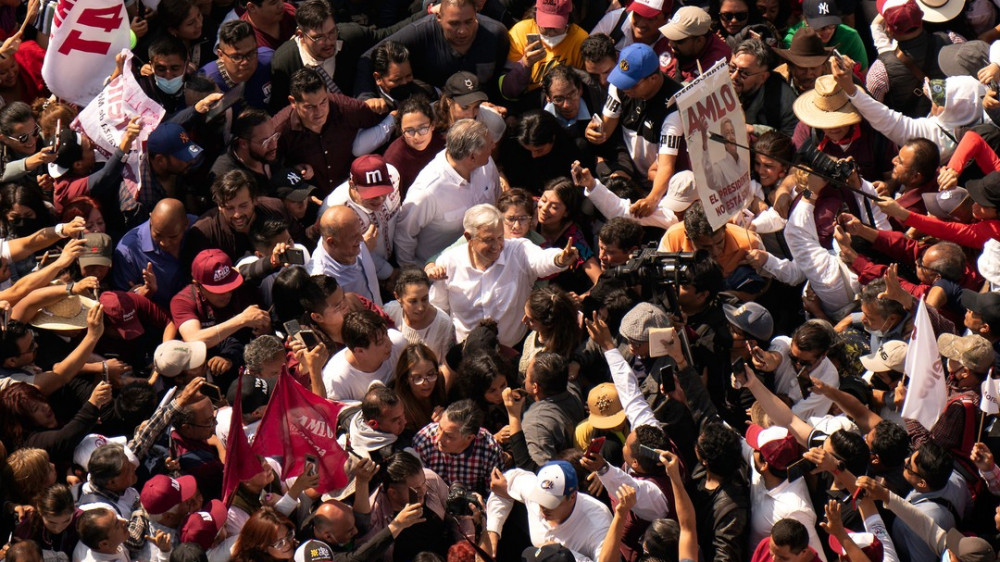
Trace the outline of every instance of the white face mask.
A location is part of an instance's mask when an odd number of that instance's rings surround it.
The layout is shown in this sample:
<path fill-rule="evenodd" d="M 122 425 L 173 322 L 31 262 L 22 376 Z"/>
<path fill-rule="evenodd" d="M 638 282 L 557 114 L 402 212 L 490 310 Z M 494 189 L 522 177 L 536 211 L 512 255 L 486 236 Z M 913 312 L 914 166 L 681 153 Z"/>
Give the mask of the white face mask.
<path fill-rule="evenodd" d="M 553 48 L 559 44 L 567 37 L 568 33 L 569 32 L 554 36 L 540 35 L 540 39 L 544 45 L 548 48 Z"/>

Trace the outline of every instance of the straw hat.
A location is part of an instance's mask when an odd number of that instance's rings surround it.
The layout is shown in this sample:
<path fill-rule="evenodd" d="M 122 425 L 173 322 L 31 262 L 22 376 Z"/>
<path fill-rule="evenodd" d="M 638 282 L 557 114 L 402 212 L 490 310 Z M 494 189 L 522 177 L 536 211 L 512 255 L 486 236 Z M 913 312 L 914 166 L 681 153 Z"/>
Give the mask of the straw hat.
<path fill-rule="evenodd" d="M 97 303 L 92 299 L 85 297 L 74 295 L 65 298 L 53 304 L 39 310 L 29 323 L 36 328 L 57 331 L 81 330 L 87 328 L 87 314 Z"/>
<path fill-rule="evenodd" d="M 823 75 L 816 79 L 814 89 L 804 93 L 797 98 L 793 105 L 793 110 L 798 119 L 813 128 L 824 129 L 840 127 L 860 123 L 861 116 L 851 103 L 847 96 L 836 82 L 832 75 Z"/>

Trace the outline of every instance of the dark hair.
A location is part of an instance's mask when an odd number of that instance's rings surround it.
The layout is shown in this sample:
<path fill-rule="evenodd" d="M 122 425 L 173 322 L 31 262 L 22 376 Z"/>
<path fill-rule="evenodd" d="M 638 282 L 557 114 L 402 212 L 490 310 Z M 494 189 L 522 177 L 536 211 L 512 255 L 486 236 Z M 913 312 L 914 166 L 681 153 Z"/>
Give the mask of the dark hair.
<path fill-rule="evenodd" d="M 112 526 L 102 526 L 102 522 L 110 516 L 112 521 L 116 522 L 116 514 L 112 509 L 105 507 L 98 507 L 84 511 L 77 520 L 77 531 L 81 542 L 89 548 L 95 551 L 99 546 L 100 542 L 107 540 Z"/>
<path fill-rule="evenodd" d="M 711 225 L 708 220 L 703 206 L 700 200 L 693 202 L 684 215 L 683 222 L 687 238 L 692 241 L 698 238 L 707 236 L 710 237 L 714 235 L 716 231 Z"/>
<path fill-rule="evenodd" d="M 401 268 L 394 287 L 395 294 L 399 297 L 404 294 L 405 290 L 408 285 L 421 285 L 427 287 L 431 287 L 431 282 L 424 270 L 414 266 Z"/>
<path fill-rule="evenodd" d="M 662 469 L 658 462 L 640 455 L 638 448 L 640 444 L 653 449 L 671 451 L 675 448 L 660 427 L 651 425 L 644 425 L 632 429 L 636 437 L 631 453 L 646 474 L 661 473 Z"/>
<path fill-rule="evenodd" d="M 75 509 L 75 501 L 69 487 L 64 484 L 57 483 L 49 487 L 39 494 L 36 499 L 35 506 L 39 514 L 56 515 L 61 515 L 67 513 L 72 513 Z"/>
<path fill-rule="evenodd" d="M 694 287 L 696 292 L 709 291 L 709 301 L 716 297 L 724 288 L 725 280 L 722 268 L 706 251 L 700 251 L 696 253 L 695 260 L 688 268 L 688 272 L 689 284 Z"/>
<path fill-rule="evenodd" d="M 870 460 L 870 451 L 863 437 L 855 433 L 841 429 L 835 432 L 828 437 L 835 455 L 844 461 L 846 467 L 852 474 L 865 474 Z"/>
<path fill-rule="evenodd" d="M 280 324 L 289 320 L 301 318 L 305 311 L 301 301 L 311 280 L 308 271 L 302 266 L 292 266 L 280 270 L 275 279 L 271 289 L 271 300 L 274 313 Z"/>
<path fill-rule="evenodd" d="M 599 300 L 608 311 L 607 324 L 613 335 L 618 333 L 622 319 L 638 302 L 637 296 L 619 280 L 601 276 L 590 292 L 590 296 Z"/>
<path fill-rule="evenodd" d="M 449 420 L 460 425 L 460 434 L 476 436 L 483 424 L 484 414 L 471 399 L 463 399 L 449 404 L 442 415 L 447 415 Z"/>
<path fill-rule="evenodd" d="M 91 455 L 87 467 L 89 474 L 91 480 L 96 487 L 101 488 L 106 487 L 108 483 L 119 475 L 126 462 L 129 462 L 122 445 L 118 444 L 105 444 L 95 449 Z"/>
<path fill-rule="evenodd" d="M 11 226 L 7 217 L 15 204 L 31 209 L 36 215 L 35 223 L 39 229 L 55 224 L 52 214 L 46 204 L 44 195 L 38 186 L 30 184 L 6 183 L 0 189 L 0 219 L 7 227 L 9 237 L 28 236 L 34 232 L 10 232 Z"/>
<path fill-rule="evenodd" d="M 162 28 L 166 30 L 179 28 L 189 16 L 192 8 L 196 8 L 197 4 L 195 0 L 162 0 L 157 6 L 157 19 Z M 186 47 L 183 55 L 186 59 L 188 55 Z M 152 45 L 150 48 L 150 59 L 152 56 Z M 168 33 L 167 35 L 175 39 L 180 40 Z M 154 44 L 160 40 L 158 39 Z"/>
<path fill-rule="evenodd" d="M 906 316 L 906 310 L 898 301 L 887 298 L 879 298 L 879 295 L 885 292 L 887 286 L 884 278 L 879 278 L 872 281 L 863 287 L 860 296 L 862 304 L 874 307 L 878 314 L 886 319 L 893 315 L 903 318 Z"/>
<path fill-rule="evenodd" d="M 643 232 L 642 226 L 635 220 L 627 217 L 616 217 L 609 220 L 599 231 L 598 237 L 600 241 L 607 245 L 614 245 L 623 251 L 627 251 L 642 244 Z"/>
<path fill-rule="evenodd" d="M 376 420 L 382 414 L 385 409 L 393 407 L 401 402 L 397 393 L 393 390 L 383 385 L 373 385 L 365 394 L 361 403 L 362 420 L 371 421 Z"/>
<path fill-rule="evenodd" d="M 0 336 L 0 363 L 9 358 L 21 355 L 20 345 L 19 341 L 29 334 L 31 328 L 28 324 L 12 319 L 8 324 L 6 329 Z"/>
<path fill-rule="evenodd" d="M 595 63 L 605 59 L 610 58 L 617 61 L 618 55 L 614 40 L 609 35 L 602 33 L 595 33 L 587 37 L 580 45 L 580 55 L 585 61 L 589 61 Z"/>
<path fill-rule="evenodd" d="M 456 396 L 463 398 L 471 399 L 485 411 L 489 409 L 490 405 L 485 399 L 485 393 L 490 387 L 495 379 L 500 376 L 507 378 L 510 384 L 507 366 L 502 359 L 496 352 L 488 351 L 481 351 L 471 354 L 467 354 L 462 360 L 458 370 L 460 374 L 456 382 Z"/>
<path fill-rule="evenodd" d="M 184 61 L 188 60 L 189 53 L 187 48 L 183 41 L 177 37 L 168 33 L 161 36 L 150 45 L 148 51 L 148 58 L 150 62 L 156 57 L 161 57 L 178 56 Z"/>
<path fill-rule="evenodd" d="M 725 480 L 732 478 L 743 466 L 740 437 L 728 426 L 720 422 L 712 422 L 704 426 L 694 446 L 699 458 L 704 464 L 707 470 Z"/>
<path fill-rule="evenodd" d="M 260 221 L 256 221 L 251 226 L 249 233 L 250 240 L 254 249 L 264 254 L 273 246 L 272 241 L 279 235 L 288 230 L 289 226 L 285 220 L 280 218 L 273 218 Z M 262 259 L 269 259 L 268 255 Z"/>
<path fill-rule="evenodd" d="M 832 330 L 826 322 L 819 320 L 811 320 L 804 323 L 795 330 L 792 337 L 792 341 L 801 351 L 817 351 L 820 353 L 826 353 L 833 344 Z"/>
<path fill-rule="evenodd" d="M 208 562 L 207 556 L 204 550 L 199 544 L 192 542 L 187 542 L 180 544 L 173 548 L 169 558 L 169 562 Z"/>
<path fill-rule="evenodd" d="M 514 206 L 518 206 L 524 209 L 533 215 L 536 207 L 535 201 L 532 195 L 527 191 L 521 188 L 511 188 L 502 192 L 496 203 L 496 207 L 502 214 Z"/>
<path fill-rule="evenodd" d="M 409 61 L 410 54 L 408 49 L 404 44 L 389 40 L 378 45 L 374 50 L 371 57 L 372 70 L 382 75 L 386 74 L 389 70 L 391 64 L 402 64 Z"/>
<path fill-rule="evenodd" d="M 778 521 L 773 525 L 771 532 L 771 542 L 777 546 L 788 546 L 794 555 L 801 552 L 809 546 L 809 536 L 806 527 L 801 523 L 794 519 L 786 518 Z"/>
<path fill-rule="evenodd" d="M 533 290 L 528 298 L 527 307 L 533 319 L 540 324 L 539 334 L 545 339 L 545 350 L 567 357 L 571 356 L 576 349 L 582 339 L 582 334 L 579 328 L 577 317 L 578 310 L 575 301 L 562 289 L 552 284 Z"/>
<path fill-rule="evenodd" d="M 218 38 L 220 44 L 234 45 L 239 42 L 247 38 L 251 38 L 255 37 L 253 28 L 248 22 L 241 20 L 232 20 L 222 24 L 219 29 Z"/>
<path fill-rule="evenodd" d="M 954 468 L 954 460 L 951 453 L 933 441 L 929 440 L 918 448 L 914 463 L 917 470 L 917 475 L 926 481 L 930 489 L 935 491 L 943 489 L 948 483 L 951 474 Z"/>
<path fill-rule="evenodd" d="M 311 276 L 309 282 L 305 286 L 300 302 L 305 313 L 312 313 L 321 314 L 326 308 L 326 302 L 330 295 L 334 294 L 339 287 L 337 280 L 331 276 L 321 274 Z"/>
<path fill-rule="evenodd" d="M 188 75 L 184 82 L 184 87 L 185 91 L 202 94 L 206 96 L 217 91 L 218 87 L 214 82 L 205 75 L 197 74 L 192 75 Z"/>
<path fill-rule="evenodd" d="M 15 101 L 0 109 L 0 133 L 7 135 L 11 134 L 15 126 L 34 118 L 31 108 L 27 103 L 20 101 Z"/>
<path fill-rule="evenodd" d="M 535 355 L 530 366 L 533 376 L 533 381 L 542 391 L 547 396 L 553 396 L 566 391 L 568 382 L 568 368 L 566 359 L 557 353 L 542 351 Z"/>
<path fill-rule="evenodd" d="M 130 428 L 129 432 L 151 416 L 155 411 L 158 401 L 155 389 L 144 381 L 135 381 L 122 387 L 114 401 L 114 409 L 120 416 L 125 427 Z"/>
<path fill-rule="evenodd" d="M 23 382 L 14 382 L 0 392 L 0 435 L 5 446 L 12 451 L 23 446 L 25 440 L 30 432 L 35 426 L 34 419 L 31 415 L 31 408 L 34 403 L 48 403 L 47 399 L 37 387 Z"/>
<path fill-rule="evenodd" d="M 574 221 L 578 218 L 580 211 L 583 197 L 582 192 L 569 178 L 564 177 L 560 177 L 549 181 L 545 186 L 543 191 L 553 191 L 557 196 L 567 210 L 565 220 L 566 223 Z"/>
<path fill-rule="evenodd" d="M 582 79 L 575 69 L 560 63 L 551 68 L 542 80 L 542 86 L 543 90 L 547 96 L 551 96 L 550 92 L 553 82 L 560 80 L 567 82 L 582 92 L 584 87 Z"/>
<path fill-rule="evenodd" d="M 888 420 L 881 420 L 874 428 L 874 433 L 869 444 L 872 454 L 877 455 L 882 466 L 889 468 L 899 467 L 903 464 L 910 453 L 910 438 L 906 430 L 897 424 Z"/>
<path fill-rule="evenodd" d="M 925 138 L 918 137 L 907 140 L 903 147 L 909 147 L 914 152 L 911 166 L 913 171 L 921 174 L 921 181 L 925 183 L 936 179 L 938 167 L 940 166 L 941 158 L 939 147 L 931 141 Z"/>
<path fill-rule="evenodd" d="M 769 130 L 762 134 L 753 146 L 754 152 L 762 156 L 785 162 L 790 162 L 794 159 L 796 148 L 791 138 L 777 130 Z M 787 172 L 788 168 L 788 164 L 781 164 Z"/>
<path fill-rule="evenodd" d="M 345 315 L 342 331 L 342 336 L 347 347 L 352 350 L 359 348 L 366 348 L 383 338 L 388 337 L 387 333 L 388 327 L 386 320 L 376 312 L 367 309 L 351 312 Z"/>
<path fill-rule="evenodd" d="M 298 70 L 292 76 L 290 82 L 290 94 L 295 101 L 302 102 L 304 94 L 309 94 L 321 91 L 325 91 L 325 84 L 316 70 L 307 67 Z"/>
<path fill-rule="evenodd" d="M 408 478 L 421 473 L 423 468 L 419 459 L 411 453 L 402 451 L 397 451 L 383 461 L 384 467 L 383 471 L 385 476 L 384 483 L 386 485 L 404 484 Z"/>
<path fill-rule="evenodd" d="M 519 143 L 526 146 L 539 146 L 556 142 L 558 136 L 562 132 L 562 128 L 557 119 L 550 113 L 539 109 L 529 111 L 524 114 L 514 130 L 514 136 Z"/>
<path fill-rule="evenodd" d="M 772 50 L 762 39 L 751 38 L 745 40 L 737 46 L 732 55 L 734 57 L 740 54 L 747 54 L 754 57 L 757 61 L 759 65 L 768 70 L 772 68 L 773 54 Z"/>
<path fill-rule="evenodd" d="M 326 20 L 333 17 L 330 6 L 325 0 L 308 0 L 298 5 L 295 17 L 297 26 L 303 30 L 318 30 L 322 28 Z"/>
<path fill-rule="evenodd" d="M 5 556 L 5 562 L 21 562 L 38 560 L 42 560 L 42 551 L 39 545 L 33 540 L 23 540 L 10 546 Z"/>
<path fill-rule="evenodd" d="M 622 176 L 611 176 L 606 180 L 605 185 L 612 193 L 621 198 L 633 200 L 637 200 L 642 197 L 642 194 L 634 181 L 629 178 Z"/>
<path fill-rule="evenodd" d="M 642 542 L 646 555 L 653 558 L 642 558 L 642 560 L 651 560 L 651 559 L 674 562 L 678 560 L 678 542 L 681 528 L 676 520 L 664 518 L 659 518 L 652 521 L 644 533 Z"/>
<path fill-rule="evenodd" d="M 238 138 L 248 142 L 251 138 L 253 129 L 260 125 L 270 121 L 270 116 L 265 112 L 259 109 L 253 108 L 248 108 L 240 113 L 232 122 L 231 131 L 234 143 Z"/>
<path fill-rule="evenodd" d="M 421 95 L 414 95 L 401 102 L 396 112 L 394 119 L 397 134 L 402 134 L 402 127 L 401 122 L 404 115 L 415 113 L 420 113 L 427 117 L 430 121 L 431 127 L 435 126 L 435 117 L 434 110 L 427 98 Z"/>
<path fill-rule="evenodd" d="M 432 421 L 433 409 L 425 410 L 417 400 L 409 383 L 410 370 L 418 363 L 425 360 L 433 364 L 436 371 L 439 367 L 439 362 L 437 357 L 431 349 L 422 343 L 408 344 L 402 352 L 395 368 L 395 376 L 389 385 L 397 391 L 404 405 L 404 410 L 408 423 L 419 428 L 424 426 Z M 448 403 L 444 377 L 438 374 L 432 393 L 429 399 L 432 406 L 444 405 Z"/>
<path fill-rule="evenodd" d="M 220 206 L 233 199 L 241 189 L 247 189 L 251 198 L 257 198 L 256 182 L 248 172 L 240 169 L 234 169 L 217 178 L 211 187 L 211 193 L 213 201 Z"/>

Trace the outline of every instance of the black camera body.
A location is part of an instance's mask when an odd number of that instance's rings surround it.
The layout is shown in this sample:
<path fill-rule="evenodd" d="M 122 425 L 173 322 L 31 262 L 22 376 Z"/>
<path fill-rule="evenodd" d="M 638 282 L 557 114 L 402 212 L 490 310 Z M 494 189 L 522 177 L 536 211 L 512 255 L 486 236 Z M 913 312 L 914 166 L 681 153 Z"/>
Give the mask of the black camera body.
<path fill-rule="evenodd" d="M 803 148 L 801 153 L 803 160 L 814 173 L 827 179 L 831 179 L 837 182 L 846 182 L 851 175 L 857 169 L 857 165 L 853 160 L 843 159 L 835 159 L 819 150 L 812 145 L 807 148 Z"/>
<path fill-rule="evenodd" d="M 658 252 L 655 241 L 636 251 L 625 264 L 612 268 L 608 273 L 611 278 L 623 280 L 627 285 L 657 286 L 662 285 L 681 285 L 689 282 L 688 267 L 695 262 L 695 252 Z"/>
<path fill-rule="evenodd" d="M 454 517 L 469 516 L 473 514 L 469 504 L 478 504 L 477 498 L 469 492 L 468 488 L 460 482 L 453 482 L 449 488 L 448 495 L 446 499 L 446 512 Z"/>

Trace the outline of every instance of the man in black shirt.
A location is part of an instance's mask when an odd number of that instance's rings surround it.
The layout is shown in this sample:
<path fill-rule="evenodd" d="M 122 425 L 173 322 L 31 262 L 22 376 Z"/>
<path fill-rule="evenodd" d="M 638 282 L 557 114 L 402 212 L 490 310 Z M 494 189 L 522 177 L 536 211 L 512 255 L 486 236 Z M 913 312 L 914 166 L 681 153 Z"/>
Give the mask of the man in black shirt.
<path fill-rule="evenodd" d="M 271 175 L 271 166 L 277 159 L 279 134 L 269 116 L 261 110 L 252 108 L 243 111 L 232 122 L 232 139 L 228 150 L 217 158 L 211 170 L 211 176 L 214 180 L 233 170 L 242 170 L 254 178 L 257 192 L 273 196 L 269 191 L 269 179 Z"/>

